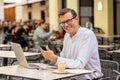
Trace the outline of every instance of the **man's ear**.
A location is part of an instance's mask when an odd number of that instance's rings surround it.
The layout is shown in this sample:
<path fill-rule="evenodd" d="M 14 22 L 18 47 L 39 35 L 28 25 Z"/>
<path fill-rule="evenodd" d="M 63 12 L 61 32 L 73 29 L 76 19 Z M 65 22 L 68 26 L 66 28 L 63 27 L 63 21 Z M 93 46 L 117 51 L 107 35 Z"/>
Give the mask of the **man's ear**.
<path fill-rule="evenodd" d="M 75 19 L 78 23 L 79 21 L 79 17 L 77 15 Z"/>
<path fill-rule="evenodd" d="M 79 19 L 77 15 L 75 19 L 79 21 Z"/>

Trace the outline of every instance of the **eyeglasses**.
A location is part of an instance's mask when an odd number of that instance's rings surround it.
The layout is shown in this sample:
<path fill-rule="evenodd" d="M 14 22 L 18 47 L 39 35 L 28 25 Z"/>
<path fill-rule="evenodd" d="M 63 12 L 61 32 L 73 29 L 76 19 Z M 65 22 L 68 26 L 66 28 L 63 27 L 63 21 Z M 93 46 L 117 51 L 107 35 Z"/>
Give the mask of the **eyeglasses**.
<path fill-rule="evenodd" d="M 76 18 L 74 17 L 72 18 L 67 20 L 59 23 L 62 27 L 66 25 L 69 25 L 73 20 L 74 19 Z"/>

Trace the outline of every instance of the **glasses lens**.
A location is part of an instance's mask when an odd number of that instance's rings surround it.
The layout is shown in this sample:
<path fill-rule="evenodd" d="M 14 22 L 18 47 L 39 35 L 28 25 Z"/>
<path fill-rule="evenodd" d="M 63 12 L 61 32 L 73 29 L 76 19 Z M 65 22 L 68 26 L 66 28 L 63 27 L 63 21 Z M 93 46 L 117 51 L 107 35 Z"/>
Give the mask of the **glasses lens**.
<path fill-rule="evenodd" d="M 62 22 L 60 25 L 61 26 L 63 26 Z"/>
<path fill-rule="evenodd" d="M 64 26 L 64 23 L 59 23 L 60 26 Z"/>
<path fill-rule="evenodd" d="M 58 24 L 62 25 L 60 26 L 65 26 L 66 23 L 67 25 L 70 24 L 75 17 L 72 18 L 67 20 Z"/>

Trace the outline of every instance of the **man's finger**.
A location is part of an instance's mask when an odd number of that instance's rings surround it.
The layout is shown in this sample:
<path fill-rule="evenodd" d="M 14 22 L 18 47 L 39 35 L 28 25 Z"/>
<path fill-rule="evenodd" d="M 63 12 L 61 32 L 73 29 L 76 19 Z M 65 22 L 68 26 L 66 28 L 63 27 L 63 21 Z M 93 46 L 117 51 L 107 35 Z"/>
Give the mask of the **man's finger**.
<path fill-rule="evenodd" d="M 46 49 L 49 50 L 50 50 L 48 46 L 49 45 L 46 45 Z"/>
<path fill-rule="evenodd" d="M 43 53 L 45 51 L 41 48 L 40 47 L 40 52 Z"/>

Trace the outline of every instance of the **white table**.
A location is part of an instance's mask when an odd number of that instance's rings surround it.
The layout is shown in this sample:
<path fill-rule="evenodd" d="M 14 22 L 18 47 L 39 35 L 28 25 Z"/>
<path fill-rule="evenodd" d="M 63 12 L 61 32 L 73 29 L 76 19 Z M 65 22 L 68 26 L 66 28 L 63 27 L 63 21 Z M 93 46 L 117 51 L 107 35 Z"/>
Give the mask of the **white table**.
<path fill-rule="evenodd" d="M 0 44 L 0 47 L 11 47 L 11 45 L 9 44 Z"/>
<path fill-rule="evenodd" d="M 101 38 L 101 42 L 103 45 L 104 41 L 103 43 L 104 40 L 102 39 L 106 38 L 108 43 L 109 41 L 109 39 L 113 39 L 116 38 L 120 39 L 120 35 L 112 35 L 102 34 L 96 33 L 96 35 L 95 33 L 96 37 L 100 37 Z"/>
<path fill-rule="evenodd" d="M 120 38 L 120 35 L 113 35 L 101 34 L 97 33 L 95 34 L 97 37 L 110 38 Z"/>
<path fill-rule="evenodd" d="M 113 45 L 98 45 L 99 50 L 104 50 L 108 51 L 110 49 L 114 49 L 115 46 Z"/>
<path fill-rule="evenodd" d="M 0 44 L 0 49 L 7 48 L 11 49 L 12 46 L 9 44 Z"/>
<path fill-rule="evenodd" d="M 9 58 L 16 58 L 14 51 L 0 51 L 0 57 Z M 41 53 L 29 52 L 24 52 L 25 57 L 26 56 L 30 56 L 39 55 Z"/>
<path fill-rule="evenodd" d="M 120 49 L 116 50 L 108 51 L 110 53 L 117 52 L 115 53 L 120 53 Z"/>
<path fill-rule="evenodd" d="M 0 51 L 0 57 L 4 58 L 3 59 L 3 66 L 6 66 L 7 64 L 7 59 L 10 58 L 16 58 L 14 51 Z M 41 53 L 29 52 L 24 52 L 24 55 L 27 56 L 32 56 L 39 55 Z"/>
<path fill-rule="evenodd" d="M 109 52 L 108 51 L 112 49 L 113 50 L 114 49 L 114 45 L 98 45 L 99 53 L 100 53 L 100 57 L 103 57 L 107 59 L 109 55 L 110 58 L 110 54 L 108 54 Z M 102 51 L 102 52 L 101 53 L 101 51 Z M 104 51 L 104 52 L 103 53 L 103 51 Z"/>
<path fill-rule="evenodd" d="M 88 74 L 92 73 L 95 71 L 87 70 L 80 70 L 79 68 L 79 72 L 75 73 L 62 74 L 54 73 L 53 74 L 53 69 L 43 70 L 32 69 L 28 69 L 18 65 L 15 65 L 11 66 L 6 66 L 0 67 L 0 74 L 11 76 L 20 77 L 33 79 L 36 80 L 34 79 L 41 80 L 51 80 L 60 79 L 67 78 L 79 75 Z"/>
<path fill-rule="evenodd" d="M 98 45 L 99 48 L 106 48 L 104 49 L 114 48 L 114 45 Z"/>

